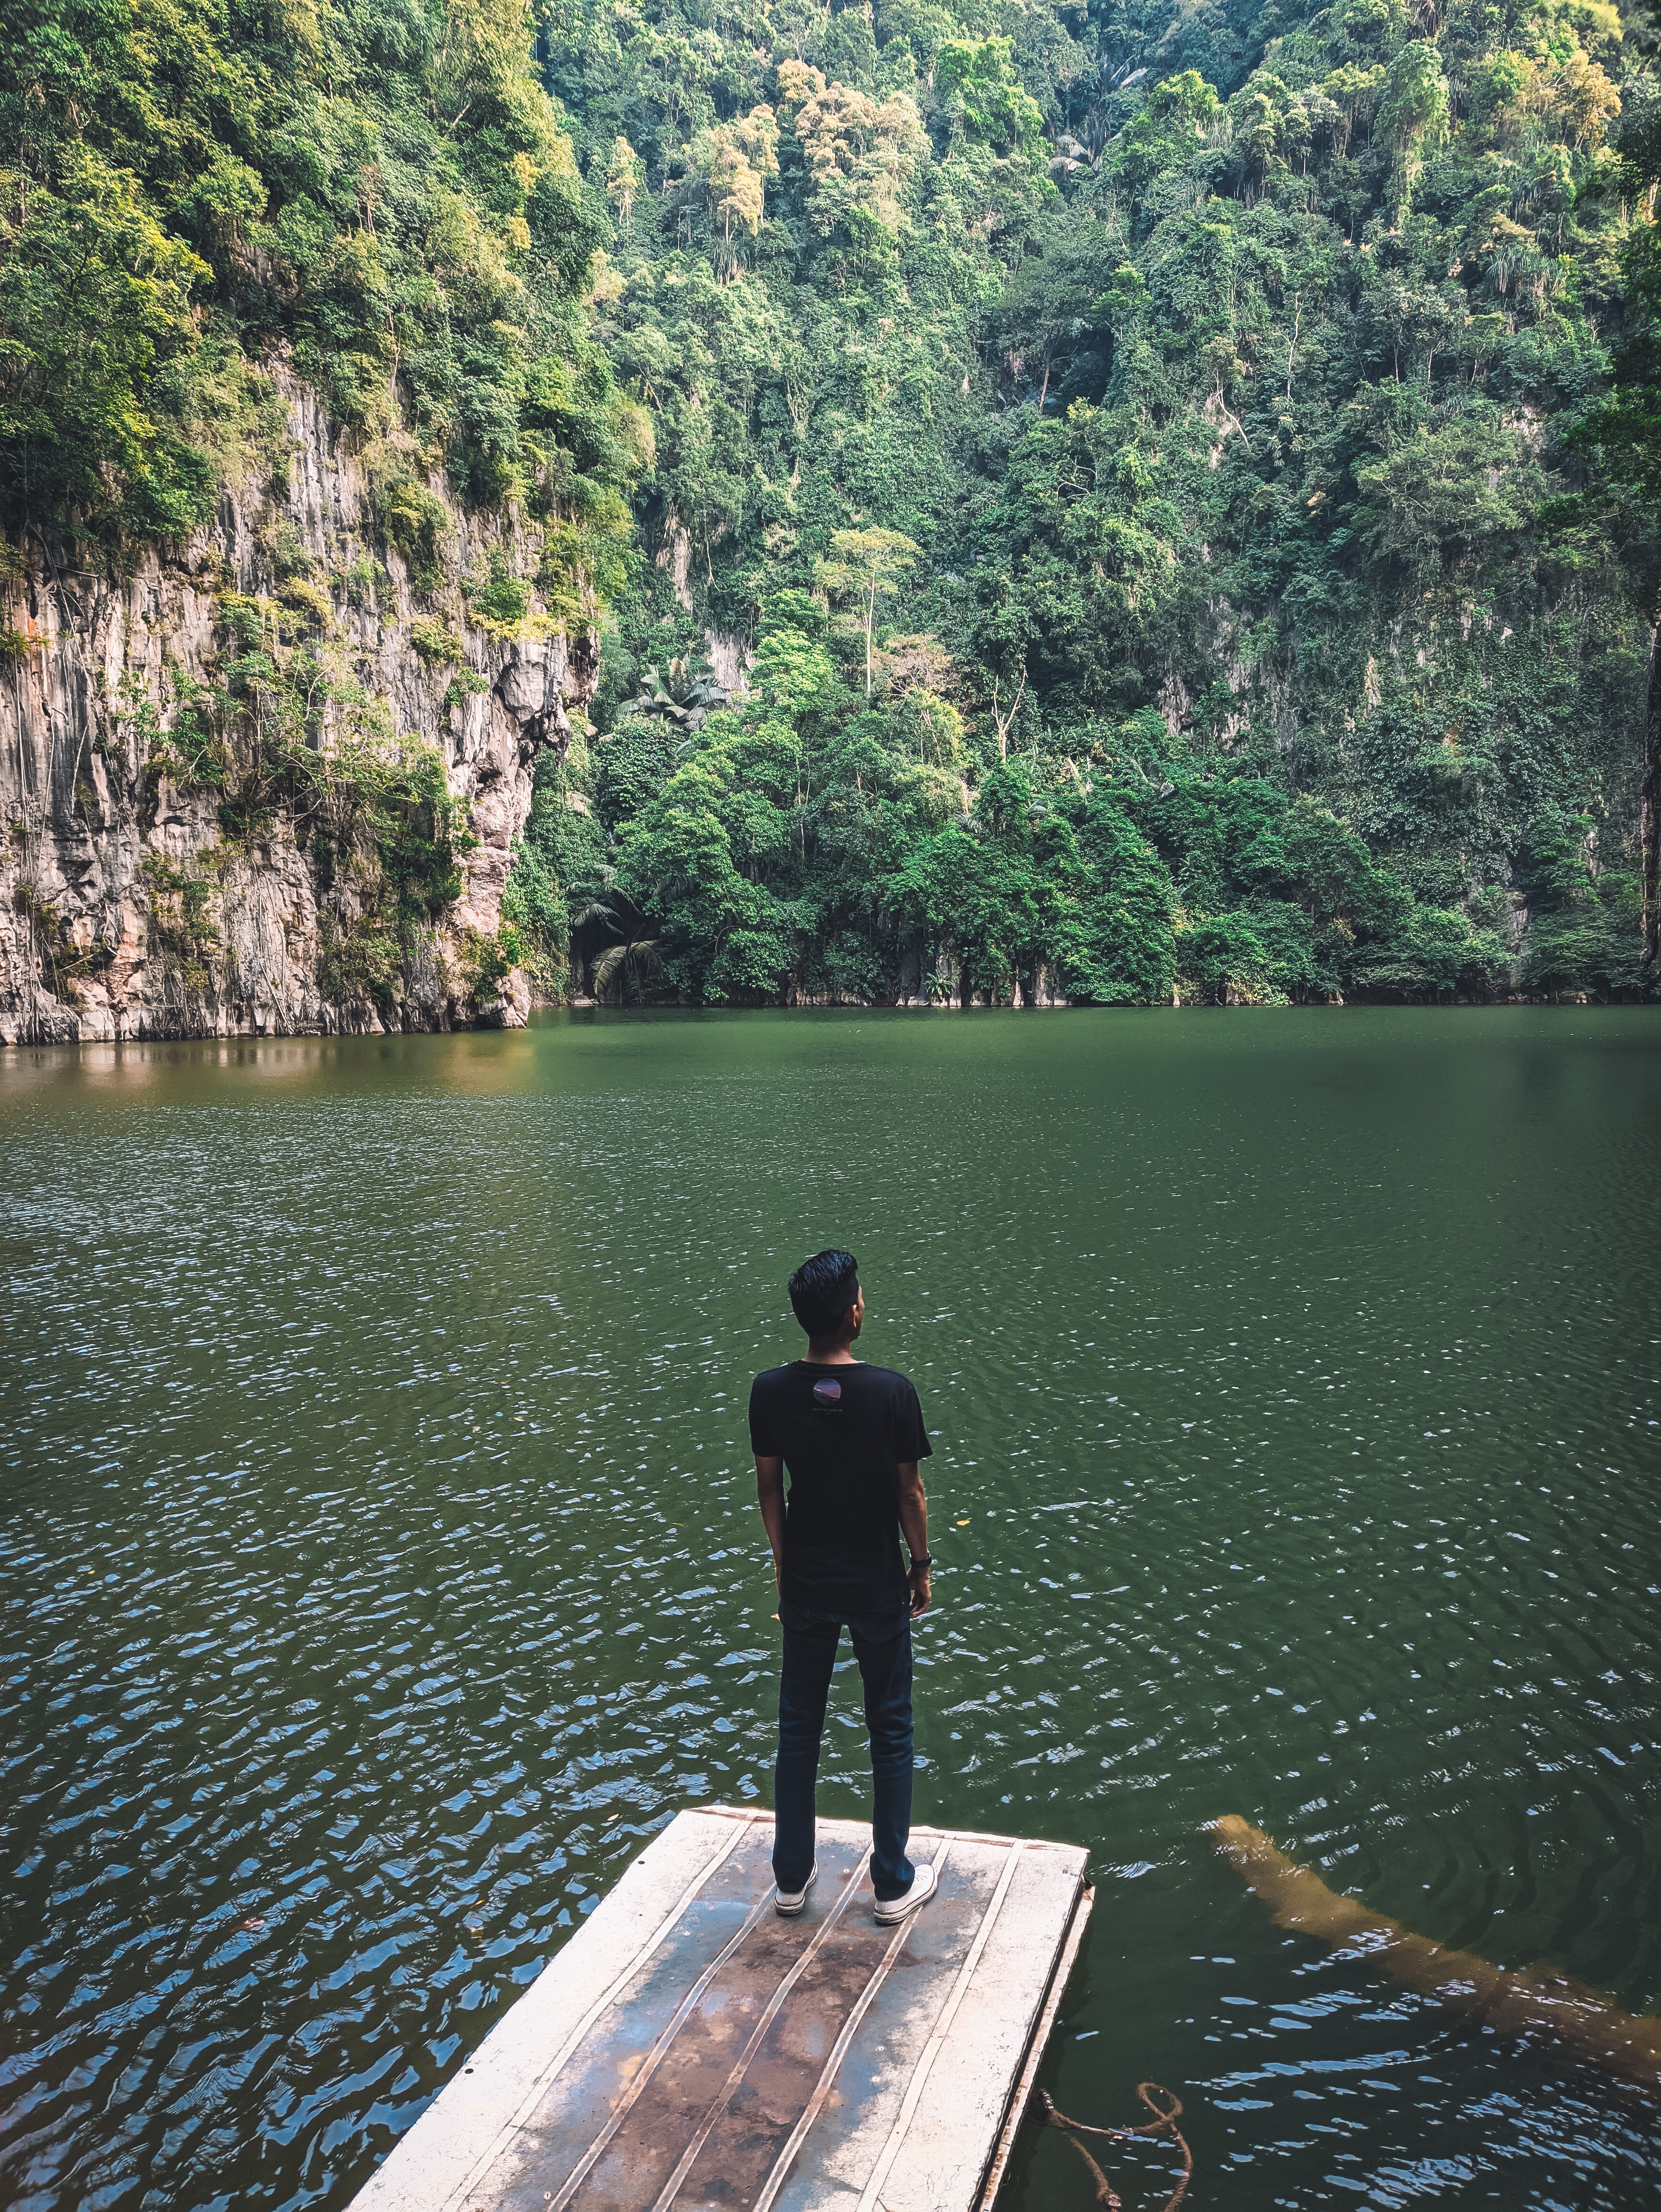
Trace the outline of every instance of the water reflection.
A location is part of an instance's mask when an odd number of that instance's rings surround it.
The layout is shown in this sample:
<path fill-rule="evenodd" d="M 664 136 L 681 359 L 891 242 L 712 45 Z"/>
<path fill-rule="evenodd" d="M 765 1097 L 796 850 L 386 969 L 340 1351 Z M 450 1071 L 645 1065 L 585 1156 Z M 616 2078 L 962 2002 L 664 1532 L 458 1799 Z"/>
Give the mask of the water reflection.
<path fill-rule="evenodd" d="M 33 1097 L 60 1109 L 76 1097 L 174 1101 L 186 1097 L 232 1097 L 272 1085 L 327 1095 L 342 1082 L 373 1089 L 390 1080 L 400 1090 L 435 1083 L 447 1093 L 510 1092 L 538 1087 L 537 1066 L 520 1035 L 483 1030 L 437 1038 L 417 1036 L 153 1041 L 61 1048 L 21 1047 L 0 1055 L 0 1110 Z"/>

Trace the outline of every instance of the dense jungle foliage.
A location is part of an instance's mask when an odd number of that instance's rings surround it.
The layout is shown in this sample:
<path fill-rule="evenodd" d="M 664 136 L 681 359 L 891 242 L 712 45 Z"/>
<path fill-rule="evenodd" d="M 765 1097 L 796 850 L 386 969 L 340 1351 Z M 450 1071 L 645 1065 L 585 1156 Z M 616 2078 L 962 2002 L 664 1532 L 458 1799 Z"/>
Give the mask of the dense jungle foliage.
<path fill-rule="evenodd" d="M 281 461 L 265 362 L 282 346 L 371 453 L 383 528 L 419 580 L 445 582 L 441 469 L 454 499 L 529 514 L 550 547 L 536 575 L 492 577 L 489 626 L 607 616 L 601 695 L 567 757 L 545 757 L 508 904 L 519 948 L 549 986 L 623 996 L 1277 1000 L 1641 991 L 1638 811 L 1657 471 L 1630 465 L 1653 414 L 1649 45 L 1607 0 L 891 0 L 837 9 L 799 0 L 8 0 L 0 96 L 0 518 L 13 534 L 45 517 L 109 544 L 187 532 L 228 474 Z"/>
<path fill-rule="evenodd" d="M 1642 39 L 1601 0 L 1342 0 L 1320 9 L 897 0 L 873 8 L 571 0 L 547 31 L 547 74 L 614 233 L 594 290 L 605 345 L 654 418 L 655 459 L 636 489 L 645 551 L 614 623 L 592 742 L 545 771 L 514 890 L 524 919 L 606 994 L 1067 997 L 1098 1002 L 1627 993 L 1642 988 L 1636 834 L 1653 505 L 1608 489 L 1606 457 L 1585 433 L 1624 343 L 1622 266 L 1650 237 L 1645 185 L 1610 141 L 1644 125 L 1652 96 Z"/>

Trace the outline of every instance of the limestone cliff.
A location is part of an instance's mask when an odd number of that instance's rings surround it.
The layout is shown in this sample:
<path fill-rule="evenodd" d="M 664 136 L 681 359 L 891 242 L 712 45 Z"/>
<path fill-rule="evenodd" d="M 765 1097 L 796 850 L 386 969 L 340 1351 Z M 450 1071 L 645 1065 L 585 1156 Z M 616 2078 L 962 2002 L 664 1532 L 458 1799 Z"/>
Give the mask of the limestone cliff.
<path fill-rule="evenodd" d="M 541 748 L 563 748 L 596 682 L 596 641 L 580 618 L 543 612 L 534 586 L 544 534 L 522 519 L 461 513 L 405 441 L 366 447 L 330 426 L 314 395 L 278 362 L 269 364 L 273 434 L 219 501 L 213 524 L 184 544 L 119 564 L 33 537 L 0 593 L 0 1039 L 7 1042 L 520 1024 L 529 1000 L 501 928 L 502 894 Z"/>

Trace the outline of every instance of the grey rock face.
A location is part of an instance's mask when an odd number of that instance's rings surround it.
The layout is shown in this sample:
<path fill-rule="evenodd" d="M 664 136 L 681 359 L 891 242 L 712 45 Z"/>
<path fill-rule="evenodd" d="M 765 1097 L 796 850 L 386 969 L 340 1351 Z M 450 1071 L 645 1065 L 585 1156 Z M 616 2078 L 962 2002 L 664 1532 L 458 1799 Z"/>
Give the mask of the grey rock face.
<path fill-rule="evenodd" d="M 527 816 L 537 754 L 569 742 L 569 714 L 593 696 L 597 641 L 529 619 L 521 635 L 498 636 L 472 622 L 457 578 L 484 572 L 494 552 L 520 578 L 534 574 L 541 534 L 514 520 L 463 514 L 447 501 L 447 576 L 433 595 L 417 592 L 404 561 L 376 529 L 367 459 L 280 362 L 269 368 L 289 417 L 286 482 L 263 468 L 223 494 L 212 523 L 182 546 L 146 551 L 129 572 L 31 538 L 22 575 L 0 586 L 0 1042 L 521 1025 L 530 1000 L 517 973 L 481 981 L 481 946 L 496 937 L 513 847 Z M 338 957 L 386 904 L 373 839 L 316 797 L 344 763 L 395 759 L 417 742 L 436 749 L 452 798 L 465 805 L 459 896 L 379 940 L 374 974 Z M 176 737 L 193 696 L 223 696 L 243 645 L 228 630 L 228 594 L 270 629 L 290 696 L 310 701 L 303 744 L 314 756 L 316 792 L 292 776 L 265 803 L 227 821 L 224 786 L 193 776 Z"/>

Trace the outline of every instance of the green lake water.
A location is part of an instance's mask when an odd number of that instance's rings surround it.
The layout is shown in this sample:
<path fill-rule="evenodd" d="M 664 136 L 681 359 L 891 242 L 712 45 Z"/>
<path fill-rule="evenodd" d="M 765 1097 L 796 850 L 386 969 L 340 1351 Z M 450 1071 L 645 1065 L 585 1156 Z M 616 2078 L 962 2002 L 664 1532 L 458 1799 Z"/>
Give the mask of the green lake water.
<path fill-rule="evenodd" d="M 1079 2118 L 1128 2123 L 1145 2076 L 1184 2099 L 1197 2162 L 1194 2212 L 1333 2206 L 1654 2207 L 1656 2108 L 1589 2063 L 1501 2038 L 1271 1920 L 1203 1836 L 1212 1817 L 1240 1812 L 1383 1912 L 1507 1965 L 1547 1960 L 1644 2011 L 1661 2005 L 1661 1870 L 1655 1644 L 1661 1295 L 1661 1014 L 1651 1010 L 557 1016 L 519 1034 L 10 1052 L 0 1059 L 0 2201 L 12 2212 L 339 2207 L 654 1832 L 684 1805 L 768 1797 L 776 1626 L 743 1421 L 750 1373 L 799 1349 L 782 1282 L 808 1250 L 843 1242 L 861 1260 L 868 1356 L 912 1372 L 936 1446 L 928 1473 L 939 1601 L 919 1631 L 919 1818 L 1087 1844 L 1099 1884 L 1092 1932 L 1043 2077 Z M 1086 2212 L 1093 2186 L 1062 2137 L 1026 2135 L 1002 2208 Z M 866 1759 L 852 1668 L 839 1675 L 820 1808 L 859 1812 Z M 1168 2156 L 1107 2155 L 1130 2212 L 1162 2203 Z"/>

